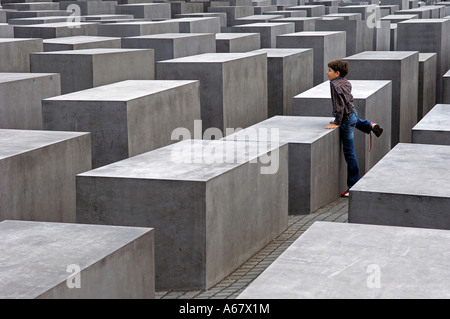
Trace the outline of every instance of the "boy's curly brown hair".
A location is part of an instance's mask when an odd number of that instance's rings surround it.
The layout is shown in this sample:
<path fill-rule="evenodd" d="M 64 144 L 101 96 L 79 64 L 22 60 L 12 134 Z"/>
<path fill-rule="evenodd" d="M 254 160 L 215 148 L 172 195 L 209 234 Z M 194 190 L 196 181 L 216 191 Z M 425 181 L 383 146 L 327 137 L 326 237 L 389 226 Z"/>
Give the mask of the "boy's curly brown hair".
<path fill-rule="evenodd" d="M 339 60 L 334 60 L 328 63 L 328 67 L 335 71 L 335 72 L 339 71 L 341 77 L 345 77 L 348 74 L 349 70 L 349 63 L 345 61 Z"/>

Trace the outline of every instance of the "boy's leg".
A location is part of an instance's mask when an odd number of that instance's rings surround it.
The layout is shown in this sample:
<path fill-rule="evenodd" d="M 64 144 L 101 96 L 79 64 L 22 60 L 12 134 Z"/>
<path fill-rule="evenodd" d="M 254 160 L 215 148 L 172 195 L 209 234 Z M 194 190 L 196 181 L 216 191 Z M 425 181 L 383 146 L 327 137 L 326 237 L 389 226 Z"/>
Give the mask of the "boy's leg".
<path fill-rule="evenodd" d="M 369 134 L 372 132 L 378 137 L 382 134 L 383 130 L 379 125 L 375 123 L 368 120 L 363 120 L 357 117 L 357 121 L 356 126 L 357 129 L 364 132 L 364 133 Z"/>
<path fill-rule="evenodd" d="M 340 125 L 341 134 L 343 145 L 343 151 L 344 155 L 347 165 L 347 185 L 349 190 L 360 178 L 360 174 L 359 167 L 356 156 L 354 148 L 354 129 L 356 125 L 357 121 L 356 115 L 351 115 L 345 122 Z"/>
<path fill-rule="evenodd" d="M 367 134 L 369 134 L 372 130 L 372 122 L 367 120 L 361 120 L 358 116 L 355 128 Z"/>

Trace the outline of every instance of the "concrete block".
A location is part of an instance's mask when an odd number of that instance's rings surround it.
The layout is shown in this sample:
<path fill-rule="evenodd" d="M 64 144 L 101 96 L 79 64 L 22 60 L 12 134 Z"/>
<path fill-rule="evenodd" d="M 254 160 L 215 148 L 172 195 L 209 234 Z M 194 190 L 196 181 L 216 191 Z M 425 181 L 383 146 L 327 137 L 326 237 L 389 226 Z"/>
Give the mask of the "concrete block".
<path fill-rule="evenodd" d="M 220 25 L 222 29 L 222 27 L 227 27 L 227 16 L 226 12 L 202 12 L 200 13 L 191 13 L 177 14 L 176 17 L 181 17 L 179 18 L 186 17 L 219 17 L 220 21 Z"/>
<path fill-rule="evenodd" d="M 15 73 L 0 73 L 0 129 L 20 129 L 43 130 L 42 118 L 41 99 L 60 95 L 60 78 L 59 74 Z"/>
<path fill-rule="evenodd" d="M 160 19 L 171 19 L 171 8 L 170 3 L 142 3 L 138 4 L 129 4 L 117 5 L 115 13 L 118 14 L 131 14 L 137 19 L 153 20 Z"/>
<path fill-rule="evenodd" d="M 48 23 L 29 25 L 14 25 L 14 34 L 16 38 L 40 38 L 45 39 L 62 37 L 77 36 L 83 35 L 86 36 L 96 36 L 98 33 L 97 28 L 98 24 L 94 22 L 77 22 L 72 21 L 68 22 L 60 22 Z"/>
<path fill-rule="evenodd" d="M 289 214 L 308 214 L 313 212 L 337 198 L 341 192 L 346 191 L 346 167 L 340 147 L 340 137 L 338 129 L 328 130 L 324 128 L 333 118 L 327 117 L 283 116 L 275 116 L 230 135 L 223 140 L 232 141 L 246 140 L 263 142 L 268 139 L 266 135 L 277 134 L 281 144 L 289 143 Z"/>
<path fill-rule="evenodd" d="M 0 247 L 0 262 L 2 266 L 0 295 L 2 299 L 132 299 L 155 298 L 154 238 L 154 230 L 150 228 L 101 226 L 102 225 L 79 225 L 75 224 L 21 221 L 2 221 L 0 225 L 2 240 Z"/>
<path fill-rule="evenodd" d="M 390 15 L 394 15 L 396 11 L 400 10 L 400 6 L 398 5 L 380 5 L 380 9 L 383 13 L 384 10 L 386 13 L 381 15 L 384 17 Z"/>
<path fill-rule="evenodd" d="M 173 130 L 182 127 L 190 129 L 194 127 L 194 120 L 200 120 L 199 81 L 140 81 L 130 80 L 51 98 L 42 100 L 44 128 L 48 130 L 81 131 L 87 131 L 92 133 L 92 167 L 98 167 L 158 148 L 172 143 L 171 136 Z"/>
<path fill-rule="evenodd" d="M 152 49 L 155 51 L 155 61 L 159 61 L 194 55 L 206 53 L 216 53 L 216 41 L 214 33 L 165 33 L 163 34 L 147 35 L 134 37 L 122 38 L 122 48 L 129 48 Z"/>
<path fill-rule="evenodd" d="M 134 16 L 130 14 L 92 14 L 88 15 L 85 15 L 81 17 L 86 21 L 92 21 L 99 22 L 117 20 L 117 21 L 122 20 L 134 20 Z"/>
<path fill-rule="evenodd" d="M 69 37 L 50 39 L 43 40 L 44 52 L 58 51 L 77 50 L 85 49 L 104 48 L 121 48 L 121 38 L 115 37 L 108 37 L 86 36 L 72 36 L 74 37 Z"/>
<path fill-rule="evenodd" d="M 13 25 L 26 25 L 41 24 L 47 23 L 68 22 L 74 22 L 73 18 L 72 18 L 65 16 L 44 16 L 42 17 L 33 17 L 21 18 L 9 19 L 8 23 L 12 26 Z M 85 18 L 80 17 L 80 22 L 85 20 L 83 19 Z"/>
<path fill-rule="evenodd" d="M 235 19 L 235 23 L 238 25 L 248 24 L 259 23 L 264 23 L 269 22 L 269 21 L 274 19 L 283 18 L 283 16 L 281 15 L 276 15 L 274 14 L 270 15 L 264 14 L 266 15 L 260 14 L 262 15 L 253 15 Z"/>
<path fill-rule="evenodd" d="M 277 10 L 273 11 L 268 11 L 263 13 L 263 14 L 268 15 L 277 15 L 277 16 L 281 15 L 285 18 L 296 17 L 305 17 L 307 16 L 306 11 L 296 10 Z"/>
<path fill-rule="evenodd" d="M 6 20 L 7 22 L 12 19 L 21 18 L 39 17 L 44 18 L 42 17 L 57 16 L 70 16 L 71 14 L 72 13 L 61 10 L 41 10 L 25 11 L 21 11 L 11 10 L 1 9 L 0 12 L 3 10 L 6 16 Z"/>
<path fill-rule="evenodd" d="M 436 102 L 436 77 L 437 53 L 419 53 L 419 76 L 418 103 L 418 121 L 420 121 L 424 115 L 425 115 L 435 106 Z"/>
<path fill-rule="evenodd" d="M 187 80 L 200 80 L 201 116 L 204 131 L 209 128 L 217 128 L 224 132 L 229 128 L 247 127 L 267 118 L 267 55 L 262 53 L 212 53 L 156 62 L 156 78 L 166 80 L 170 79 Z"/>
<path fill-rule="evenodd" d="M 395 23 L 391 23 L 390 26 L 390 51 L 397 51 L 397 24 Z"/>
<path fill-rule="evenodd" d="M 355 142 L 355 150 L 360 170 L 361 177 L 372 168 L 391 148 L 391 109 L 392 81 L 378 81 L 350 80 L 355 107 L 358 113 L 358 117 L 362 119 L 366 119 L 380 124 L 384 130 L 382 135 L 378 138 L 373 135 L 372 142 L 372 148 L 370 151 L 370 136 L 358 130 L 355 130 L 354 138 Z M 323 83 L 294 97 L 293 102 L 293 115 L 302 116 L 332 116 L 332 107 L 329 81 Z"/>
<path fill-rule="evenodd" d="M 257 278 L 236 298 L 241 299 L 394 299 L 440 299 L 449 296 L 449 265 L 446 242 L 449 238 L 449 232 L 440 230 L 325 222 L 314 222 L 312 226 L 289 247 Z"/>
<path fill-rule="evenodd" d="M 288 153 L 287 145 L 270 146 L 265 143 L 222 141 L 185 140 L 180 142 L 81 174 L 77 176 L 77 223 L 137 226 L 159 229 L 155 234 L 156 290 L 175 289 L 181 290 L 208 289 L 217 283 L 287 228 L 288 188 Z M 263 165 L 262 156 L 270 156 L 268 152 L 277 153 L 277 170 L 271 174 L 262 174 Z"/>
<path fill-rule="evenodd" d="M 102 24 L 98 25 L 98 36 L 121 37 L 127 37 L 147 35 L 151 35 L 165 33 L 179 33 L 179 24 L 174 20 L 167 20 L 165 21 L 138 21 L 122 22 L 110 24 Z"/>
<path fill-rule="evenodd" d="M 450 105 L 450 70 L 444 74 L 442 82 L 443 84 L 443 103 L 449 103 Z"/>
<path fill-rule="evenodd" d="M 442 103 L 442 77 L 450 68 L 450 55 L 447 53 L 450 52 L 450 41 L 446 40 L 450 30 L 450 20 L 444 19 L 415 19 L 398 23 L 398 50 L 416 50 L 422 53 L 437 53 L 436 89 L 436 103 Z"/>
<path fill-rule="evenodd" d="M 181 1 L 172 1 L 170 2 L 171 8 L 171 16 L 172 18 L 176 18 L 179 14 L 192 13 L 202 13 L 203 11 L 203 7 L 204 7 L 202 3 L 198 3 Z"/>
<path fill-rule="evenodd" d="M 277 36 L 276 42 L 277 44 L 276 48 L 313 48 L 314 58 L 314 68 L 313 85 L 317 85 L 327 80 L 326 72 L 328 68 L 327 63 L 333 60 L 342 58 L 346 56 L 346 33 L 343 31 L 332 32 L 317 31 L 315 32 L 301 32 Z"/>
<path fill-rule="evenodd" d="M 3 9 L 14 9 L 19 11 L 23 11 L 44 10 L 58 10 L 59 8 L 59 4 L 54 2 L 30 2 L 26 3 L 3 3 L 2 6 Z"/>
<path fill-rule="evenodd" d="M 390 23 L 397 23 L 408 20 L 413 19 L 417 19 L 419 15 L 415 14 L 403 14 L 399 15 L 393 14 L 392 15 L 388 15 L 379 19 L 382 21 L 390 21 Z"/>
<path fill-rule="evenodd" d="M 174 20 L 179 23 L 179 32 L 182 33 L 220 33 L 221 29 L 220 24 L 220 17 L 188 17 L 184 18 L 178 18 Z"/>
<path fill-rule="evenodd" d="M 444 6 L 445 8 L 444 12 L 444 16 L 450 16 L 450 3 L 445 1 L 441 1 L 443 2 L 436 2 L 436 4 L 434 5 L 440 6 Z"/>
<path fill-rule="evenodd" d="M 390 51 L 391 49 L 391 32 L 390 27 L 391 23 L 388 21 L 377 20 L 379 21 L 375 22 L 379 25 L 378 26 L 372 29 L 374 33 L 373 40 L 373 45 L 374 51 Z"/>
<path fill-rule="evenodd" d="M 344 21 L 345 20 L 361 20 L 361 14 L 359 13 L 335 13 L 333 14 L 328 14 L 323 16 L 322 18 L 335 17 L 342 17 Z"/>
<path fill-rule="evenodd" d="M 216 53 L 231 53 L 246 52 L 255 50 L 260 49 L 261 43 L 260 37 L 260 33 L 218 33 L 215 35 L 216 41 Z"/>
<path fill-rule="evenodd" d="M 230 30 L 233 32 L 256 33 L 254 32 L 260 33 L 261 48 L 276 48 L 277 36 L 284 34 L 290 34 L 295 32 L 295 27 L 294 23 L 288 22 L 269 22 L 265 23 L 254 23 L 242 25 L 233 26 Z"/>
<path fill-rule="evenodd" d="M 14 30 L 13 26 L 6 23 L 0 23 L 0 38 L 14 38 Z"/>
<path fill-rule="evenodd" d="M 407 0 L 380 0 L 380 5 L 398 5 L 400 10 L 410 9 L 409 8 L 409 1 Z"/>
<path fill-rule="evenodd" d="M 373 51 L 373 40 L 374 34 L 373 29 L 368 27 L 366 21 L 360 20 L 350 20 L 336 21 L 318 20 L 315 24 L 315 31 L 346 31 L 346 56 L 348 56 L 365 51 Z"/>
<path fill-rule="evenodd" d="M 391 123 L 392 130 L 391 145 L 394 146 L 400 142 L 411 142 L 411 129 L 417 122 L 418 88 L 419 52 L 415 51 L 366 51 L 343 59 L 350 64 L 350 71 L 347 77 L 348 79 L 369 80 L 392 80 L 392 108 Z M 382 72 L 374 72 L 374 70 L 382 70 Z"/>
<path fill-rule="evenodd" d="M 154 79 L 155 70 L 154 65 L 154 51 L 149 49 L 87 49 L 83 50 L 60 51 L 37 53 L 30 54 L 31 68 L 31 72 L 45 73 L 43 72 L 60 73 L 61 77 L 61 90 L 62 94 L 78 91 L 103 85 L 130 79 L 143 80 L 149 80 Z"/>
<path fill-rule="evenodd" d="M 87 0 L 71 1 L 64 1 L 60 0 L 59 3 L 59 9 L 67 11 L 69 6 L 73 6 L 74 5 L 78 6 L 80 11 L 80 15 L 84 15 L 84 16 L 88 15 L 103 14 L 114 14 L 116 9 L 117 1 L 113 1 L 109 0 L 107 1 L 97 0 L 93 0 L 85 1 Z"/>
<path fill-rule="evenodd" d="M 35 52 L 43 52 L 43 40 L 38 38 L 34 39 L 12 38 L 0 38 L 0 72 L 30 72 L 30 61 L 29 54 Z"/>
<path fill-rule="evenodd" d="M 409 15 L 413 14 L 418 15 L 418 19 L 429 19 L 436 18 L 438 17 L 433 17 L 432 14 L 431 10 L 428 9 L 430 8 L 423 7 L 421 8 L 417 8 L 404 10 L 400 10 L 396 11 L 395 15 L 403 15 L 401 14 Z"/>
<path fill-rule="evenodd" d="M 241 18 L 242 17 L 254 15 L 254 8 L 251 6 L 211 6 L 213 7 L 208 7 L 208 12 L 215 12 L 213 13 L 221 12 L 226 13 L 227 22 L 227 26 L 231 26 L 236 25 L 235 19 Z"/>
<path fill-rule="evenodd" d="M 423 144 L 450 145 L 450 131 L 446 122 L 448 117 L 450 113 L 450 104 L 437 104 L 420 120 L 412 130 L 412 142 L 414 143 Z"/>
<path fill-rule="evenodd" d="M 436 145 L 409 143 L 399 143 L 374 167 L 350 189 L 349 212 L 349 222 L 354 223 L 441 229 L 450 229 L 450 223 L 448 217 L 449 192 L 448 183 L 448 163 L 450 156 L 450 145 Z"/>
<path fill-rule="evenodd" d="M 376 6 L 368 4 L 366 5 L 359 5 L 339 6 L 338 8 L 338 12 L 341 13 L 360 13 L 361 15 L 361 19 L 366 21 L 368 20 L 374 22 L 373 20 L 379 20 L 381 17 L 381 11 L 379 6 Z"/>
<path fill-rule="evenodd" d="M 0 169 L 2 176 L 0 183 L 1 195 L 0 220 L 12 219 L 17 220 L 43 221 L 52 222 L 75 222 L 76 207 L 75 178 L 76 174 L 91 170 L 91 150 L 89 133 L 61 132 L 54 132 L 35 130 L 5 130 L 0 130 Z"/>
<path fill-rule="evenodd" d="M 294 23 L 295 27 L 295 32 L 310 31 L 315 31 L 315 22 L 320 19 L 316 17 L 291 17 L 289 18 L 285 18 L 277 19 L 277 22 L 290 22 Z"/>
<path fill-rule="evenodd" d="M 289 7 L 289 10 L 297 10 L 306 11 L 307 15 L 307 17 L 320 17 L 326 14 L 325 9 L 325 5 L 298 5 L 300 6 L 295 6 Z"/>
<path fill-rule="evenodd" d="M 253 52 L 256 53 L 266 53 L 267 57 L 268 75 L 267 74 L 268 84 L 268 118 L 277 115 L 293 115 L 292 104 L 293 97 L 313 87 L 313 49 L 261 49 Z"/>

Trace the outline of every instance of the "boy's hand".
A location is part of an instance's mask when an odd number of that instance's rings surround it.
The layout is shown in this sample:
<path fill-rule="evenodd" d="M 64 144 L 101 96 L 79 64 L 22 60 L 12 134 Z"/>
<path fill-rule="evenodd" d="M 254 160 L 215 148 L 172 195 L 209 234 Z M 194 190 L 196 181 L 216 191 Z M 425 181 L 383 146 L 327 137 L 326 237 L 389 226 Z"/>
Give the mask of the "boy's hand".
<path fill-rule="evenodd" d="M 337 128 L 340 126 L 333 123 L 335 122 L 331 121 L 330 124 L 330 125 L 325 126 L 325 129 L 332 129 Z"/>

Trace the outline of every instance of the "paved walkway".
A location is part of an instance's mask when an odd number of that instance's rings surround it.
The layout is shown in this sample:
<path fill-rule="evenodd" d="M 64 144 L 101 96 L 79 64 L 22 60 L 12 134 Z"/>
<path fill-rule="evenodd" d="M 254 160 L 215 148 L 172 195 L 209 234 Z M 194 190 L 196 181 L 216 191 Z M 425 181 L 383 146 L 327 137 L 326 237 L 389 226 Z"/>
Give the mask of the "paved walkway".
<path fill-rule="evenodd" d="M 304 232 L 316 221 L 347 222 L 348 218 L 348 198 L 338 198 L 338 199 L 312 213 L 307 215 L 289 216 L 288 223 L 288 227 L 285 232 L 275 239 L 227 277 L 209 290 L 185 291 L 156 291 L 156 299 L 234 299 L 260 274 Z"/>

